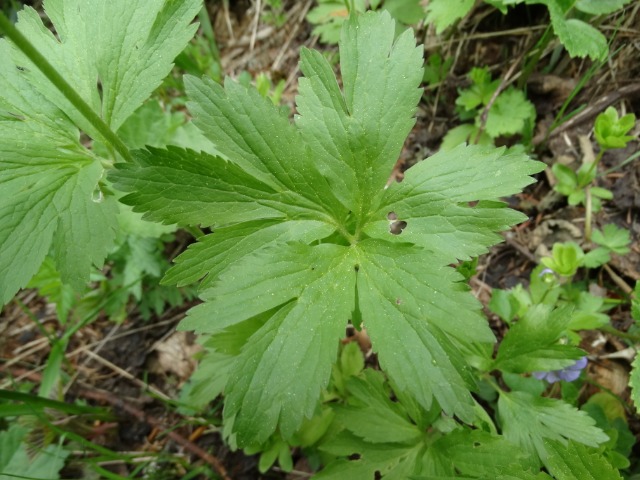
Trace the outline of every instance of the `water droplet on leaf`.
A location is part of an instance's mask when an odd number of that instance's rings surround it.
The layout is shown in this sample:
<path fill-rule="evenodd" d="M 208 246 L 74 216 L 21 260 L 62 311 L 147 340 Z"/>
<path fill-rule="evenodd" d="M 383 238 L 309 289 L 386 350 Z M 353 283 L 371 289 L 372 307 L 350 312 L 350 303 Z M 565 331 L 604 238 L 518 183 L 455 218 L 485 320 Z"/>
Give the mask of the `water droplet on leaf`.
<path fill-rule="evenodd" d="M 102 203 L 104 199 L 104 195 L 98 184 L 92 193 L 91 200 L 96 203 Z"/>

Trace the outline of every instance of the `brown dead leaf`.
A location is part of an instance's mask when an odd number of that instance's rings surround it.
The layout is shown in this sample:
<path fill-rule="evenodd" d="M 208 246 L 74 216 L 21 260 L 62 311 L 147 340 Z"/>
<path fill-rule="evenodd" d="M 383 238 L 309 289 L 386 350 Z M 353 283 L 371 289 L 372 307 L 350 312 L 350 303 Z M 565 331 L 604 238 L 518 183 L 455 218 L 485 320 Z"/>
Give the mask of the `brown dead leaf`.
<path fill-rule="evenodd" d="M 625 391 L 628 385 L 629 378 L 629 374 L 627 370 L 624 366 L 617 362 L 605 359 L 598 363 L 594 363 L 592 369 L 592 378 L 596 383 L 608 389 L 616 395 L 622 395 Z"/>
<path fill-rule="evenodd" d="M 155 353 L 150 362 L 149 368 L 152 373 L 163 374 L 173 374 L 179 378 L 180 382 L 186 381 L 188 379 L 195 368 L 197 363 L 193 356 L 201 350 L 201 346 L 194 341 L 192 335 L 187 332 L 180 331 L 174 333 L 163 341 L 157 343 L 152 351 Z"/>

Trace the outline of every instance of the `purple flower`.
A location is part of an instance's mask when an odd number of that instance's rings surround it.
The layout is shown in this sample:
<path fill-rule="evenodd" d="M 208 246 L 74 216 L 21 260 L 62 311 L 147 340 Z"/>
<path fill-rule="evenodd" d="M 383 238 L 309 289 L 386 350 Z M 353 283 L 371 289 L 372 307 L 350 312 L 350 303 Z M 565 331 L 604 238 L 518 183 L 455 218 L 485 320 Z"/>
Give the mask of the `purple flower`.
<path fill-rule="evenodd" d="M 563 380 L 569 382 L 575 381 L 580 376 L 580 372 L 586 367 L 588 362 L 587 357 L 582 357 L 581 359 L 577 360 L 575 364 L 560 370 L 541 372 L 533 372 L 532 375 L 539 380 L 546 380 L 550 383 L 554 383 Z"/>

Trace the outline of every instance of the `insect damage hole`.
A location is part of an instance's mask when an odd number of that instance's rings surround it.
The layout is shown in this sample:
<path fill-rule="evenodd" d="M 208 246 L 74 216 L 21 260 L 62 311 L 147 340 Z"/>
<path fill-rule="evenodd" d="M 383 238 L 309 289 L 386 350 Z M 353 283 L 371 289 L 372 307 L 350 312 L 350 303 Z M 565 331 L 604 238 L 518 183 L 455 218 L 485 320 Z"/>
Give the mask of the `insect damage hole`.
<path fill-rule="evenodd" d="M 396 235 L 400 235 L 407 226 L 407 221 L 398 220 L 397 214 L 392 211 L 387 214 L 387 218 L 390 222 L 389 230 L 391 234 Z"/>

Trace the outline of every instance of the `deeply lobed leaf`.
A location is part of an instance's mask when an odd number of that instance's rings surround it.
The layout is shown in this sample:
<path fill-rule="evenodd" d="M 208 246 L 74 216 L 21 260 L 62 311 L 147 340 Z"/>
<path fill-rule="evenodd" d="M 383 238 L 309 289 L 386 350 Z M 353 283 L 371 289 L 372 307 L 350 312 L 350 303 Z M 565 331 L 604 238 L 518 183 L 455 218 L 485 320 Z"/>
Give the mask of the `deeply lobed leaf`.
<path fill-rule="evenodd" d="M 268 99 L 227 79 L 223 87 L 207 80 L 186 79 L 194 121 L 224 158 L 174 148 L 135 153 L 135 163 L 121 167 L 112 177 L 118 187 L 130 193 L 123 200 L 158 221 L 214 225 L 214 231 L 182 255 L 165 280 L 183 284 L 205 277 L 201 290 L 204 303 L 191 311 L 180 327 L 212 335 L 212 340 L 244 325 L 252 325 L 244 347 L 233 352 L 232 372 L 225 386 L 225 419 L 233 428 L 240 446 L 260 443 L 278 428 L 285 438 L 290 437 L 315 410 L 321 389 L 327 384 L 339 342 L 349 319 L 366 327 L 382 364 L 399 388 L 399 395 L 410 396 L 425 409 L 441 407 L 446 413 L 470 421 L 474 418 L 473 379 L 464 359 L 474 345 L 491 343 L 494 337 L 480 314 L 480 307 L 449 263 L 483 252 L 502 238 L 497 233 L 524 218 L 497 201 L 499 197 L 515 193 L 532 181 L 529 176 L 542 168 L 519 152 L 463 146 L 434 156 L 407 171 L 404 182 L 384 188 L 404 141 L 412 125 L 422 77 L 421 56 L 409 31 L 394 40 L 395 26 L 387 13 L 369 13 L 347 20 L 340 43 L 344 92 L 340 88 L 331 68 L 318 52 L 302 52 L 299 116 L 292 125 Z M 391 235 L 389 213 L 408 223 L 401 235 Z"/>
<path fill-rule="evenodd" d="M 35 274 L 47 254 L 51 254 L 63 282 L 80 290 L 87 283 L 92 265 L 101 265 L 115 238 L 117 208 L 115 200 L 105 189 L 103 166 L 99 159 L 80 142 L 80 130 L 97 139 L 101 138 L 93 127 L 17 48 L 4 39 L 0 39 L 0 163 L 0 294 L 0 303 L 4 304 Z M 199 0 L 121 0 L 106 2 L 99 0 L 45 0 L 44 7 L 55 28 L 56 35 L 46 28 L 37 12 L 29 7 L 20 12 L 16 26 L 66 79 L 83 99 L 115 130 L 149 96 L 171 69 L 173 59 L 194 33 L 196 26 L 189 24 L 200 7 Z"/>

